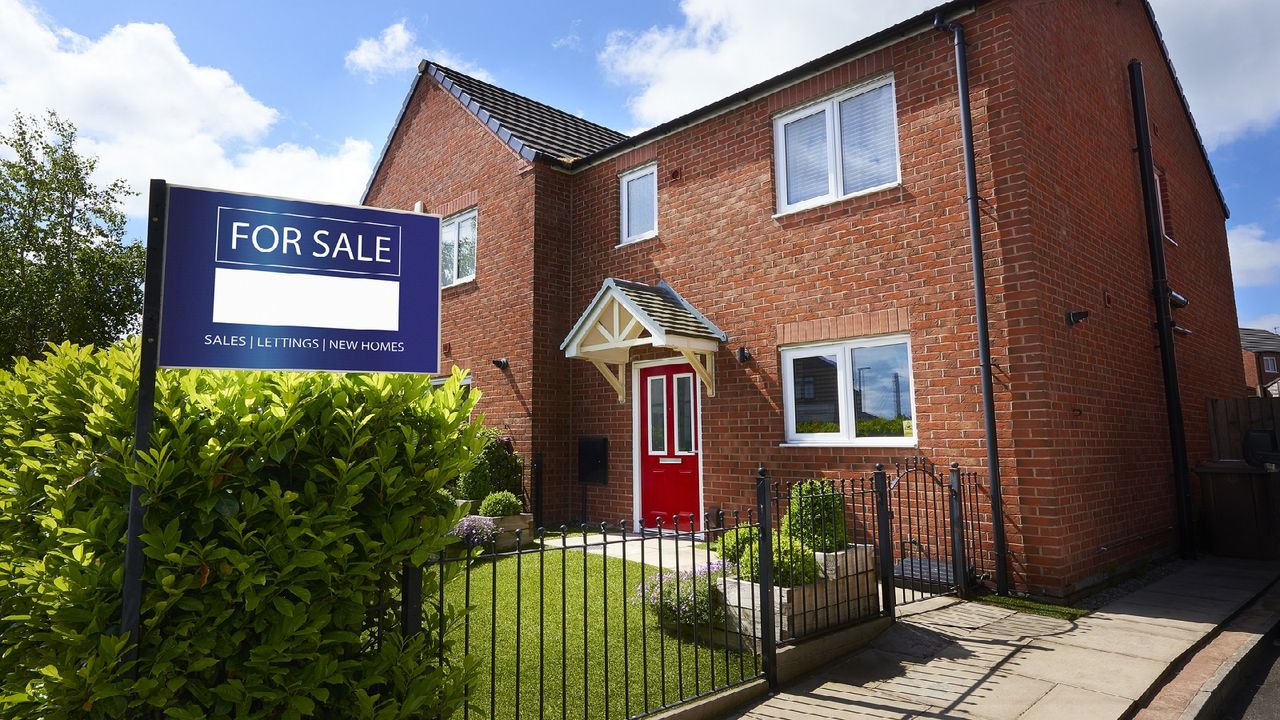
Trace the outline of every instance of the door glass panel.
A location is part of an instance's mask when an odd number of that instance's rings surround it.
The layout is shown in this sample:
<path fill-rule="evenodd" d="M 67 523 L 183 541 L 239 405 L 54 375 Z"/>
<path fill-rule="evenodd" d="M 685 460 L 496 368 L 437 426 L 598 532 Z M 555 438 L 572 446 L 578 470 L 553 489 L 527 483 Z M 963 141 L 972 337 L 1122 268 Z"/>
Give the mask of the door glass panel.
<path fill-rule="evenodd" d="M 666 406 L 665 377 L 650 377 L 648 381 L 648 422 L 649 452 L 653 454 L 664 453 L 666 449 Z"/>
<path fill-rule="evenodd" d="M 792 368 L 795 433 L 837 433 L 841 432 L 839 405 L 839 392 L 837 356 L 833 354 L 792 359 Z"/>
<path fill-rule="evenodd" d="M 851 349 L 855 434 L 859 437 L 913 437 L 910 378 L 907 343 L 896 343 L 888 345 Z"/>
<path fill-rule="evenodd" d="M 676 452 L 683 453 L 692 453 L 694 449 L 694 426 L 693 387 L 692 376 L 686 375 L 675 376 L 675 412 Z"/>

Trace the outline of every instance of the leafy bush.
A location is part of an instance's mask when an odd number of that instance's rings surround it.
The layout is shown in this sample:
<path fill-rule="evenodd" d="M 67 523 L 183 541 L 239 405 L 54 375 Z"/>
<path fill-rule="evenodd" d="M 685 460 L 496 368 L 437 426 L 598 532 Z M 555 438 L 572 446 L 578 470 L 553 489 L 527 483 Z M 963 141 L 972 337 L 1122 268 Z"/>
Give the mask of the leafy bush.
<path fill-rule="evenodd" d="M 725 577 L 734 570 L 733 565 L 720 560 L 689 570 L 677 571 L 672 570 L 657 574 L 640 584 L 637 590 L 637 598 L 651 607 L 665 625 L 691 628 L 716 626 L 723 621 L 725 610 L 722 582 Z"/>
<path fill-rule="evenodd" d="M 840 431 L 839 422 L 814 420 L 807 420 L 796 423 L 796 433 L 834 433 Z"/>
<path fill-rule="evenodd" d="M 168 718 L 362 718 L 447 717 L 460 703 L 472 666 L 436 660 L 454 655 L 452 634 L 442 637 L 432 628 L 455 625 L 462 610 L 446 608 L 443 620 L 430 602 L 423 609 L 424 634 L 401 636 L 395 613 L 401 566 L 443 551 L 462 512 L 437 491 L 469 466 L 483 441 L 470 416 L 479 393 L 462 394 L 460 371 L 434 392 L 427 376 L 163 371 L 157 379 L 153 450 L 136 463 L 132 444 L 138 363 L 137 342 L 102 350 L 62 344 L 37 363 L 20 358 L 11 372 L 0 372 L 0 685 L 0 716 L 44 719 L 148 717 L 156 710 Z M 124 661 L 126 638 L 118 635 L 127 500 L 131 481 L 145 487 L 143 628 L 137 662 Z M 448 579 L 435 566 L 424 573 L 424 596 L 431 598 Z"/>
<path fill-rule="evenodd" d="M 722 561 L 738 563 L 749 550 L 754 553 L 759 551 L 751 549 L 759 543 L 759 531 L 757 527 L 751 526 L 745 526 L 728 529 L 717 541 L 713 549 Z"/>
<path fill-rule="evenodd" d="M 458 478 L 456 494 L 458 498 L 479 501 L 494 492 L 508 491 L 518 496 L 522 495 L 523 464 L 515 452 L 511 438 L 490 433 L 485 433 L 486 443 L 483 450 L 473 466 Z"/>
<path fill-rule="evenodd" d="M 780 524 L 781 533 L 819 552 L 831 552 L 845 548 L 847 544 L 847 531 L 845 523 L 843 497 L 833 483 L 824 479 L 814 479 L 798 483 L 791 488 L 789 507 Z"/>
<path fill-rule="evenodd" d="M 488 494 L 481 503 L 479 509 L 479 515 L 493 517 L 517 514 L 523 512 L 523 504 L 517 496 L 509 491 L 499 491 Z"/>
<path fill-rule="evenodd" d="M 813 550 L 799 542 L 793 537 L 789 538 L 776 531 L 773 534 L 773 585 L 781 587 L 791 587 L 815 582 L 819 574 L 819 569 Z M 759 555 L 755 550 L 743 554 L 740 560 L 741 578 L 757 582 L 759 578 Z"/>
<path fill-rule="evenodd" d="M 482 546 L 490 544 L 497 535 L 497 529 L 493 520 L 489 517 L 478 515 L 464 516 L 448 533 L 458 538 L 470 546 Z"/>
<path fill-rule="evenodd" d="M 857 436 L 862 437 L 901 437 L 907 434 L 903 423 L 909 419 L 904 416 L 897 416 L 892 418 L 875 417 L 859 420 L 855 423 Z"/>

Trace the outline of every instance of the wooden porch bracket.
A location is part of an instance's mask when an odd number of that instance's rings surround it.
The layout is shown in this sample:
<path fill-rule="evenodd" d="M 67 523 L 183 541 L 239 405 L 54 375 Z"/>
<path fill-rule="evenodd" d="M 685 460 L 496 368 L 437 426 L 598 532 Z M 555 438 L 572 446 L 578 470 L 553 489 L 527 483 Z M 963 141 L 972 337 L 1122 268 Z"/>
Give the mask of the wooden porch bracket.
<path fill-rule="evenodd" d="M 618 394 L 618 403 L 623 405 L 626 401 L 625 363 L 616 365 L 616 371 L 604 362 L 600 361 L 592 360 L 592 363 L 596 368 L 605 378 Z"/>
<path fill-rule="evenodd" d="M 690 364 L 705 386 L 708 397 L 715 397 L 715 368 L 714 357 L 712 353 L 706 353 L 680 348 L 679 352 Z"/>

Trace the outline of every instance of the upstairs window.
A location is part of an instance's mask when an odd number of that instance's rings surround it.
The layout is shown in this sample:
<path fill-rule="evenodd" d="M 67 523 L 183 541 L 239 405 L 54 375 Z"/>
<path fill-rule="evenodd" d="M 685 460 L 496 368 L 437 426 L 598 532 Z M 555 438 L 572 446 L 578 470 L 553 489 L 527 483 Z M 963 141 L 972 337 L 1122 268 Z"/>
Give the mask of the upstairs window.
<path fill-rule="evenodd" d="M 790 444 L 890 447 L 915 446 L 914 401 L 909 341 L 906 335 L 893 335 L 831 343 L 789 347 L 782 350 L 785 439 Z"/>
<path fill-rule="evenodd" d="M 443 220 L 441 228 L 441 287 L 447 287 L 471 281 L 475 278 L 476 264 L 477 210 L 473 208 Z"/>
<path fill-rule="evenodd" d="M 656 164 L 651 164 L 620 175 L 621 245 L 657 236 L 657 175 Z"/>
<path fill-rule="evenodd" d="M 776 118 L 774 124 L 777 207 L 779 212 L 789 212 L 892 186 L 900 182 L 896 111 L 893 78 L 885 77 Z"/>
<path fill-rule="evenodd" d="M 1263 359 L 1263 364 L 1264 372 L 1271 373 L 1277 373 L 1277 358 L 1273 356 L 1265 356 Z"/>

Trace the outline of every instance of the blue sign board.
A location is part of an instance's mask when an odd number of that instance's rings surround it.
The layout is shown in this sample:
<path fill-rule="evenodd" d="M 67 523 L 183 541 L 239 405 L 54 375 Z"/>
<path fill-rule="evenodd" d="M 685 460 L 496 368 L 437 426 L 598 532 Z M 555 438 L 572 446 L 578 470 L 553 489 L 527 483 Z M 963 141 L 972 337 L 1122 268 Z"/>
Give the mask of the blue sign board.
<path fill-rule="evenodd" d="M 419 213 L 307 202 L 169 185 L 164 249 L 159 341 L 159 366 L 172 367 L 431 373 L 439 372 L 440 318 L 439 217 Z"/>

